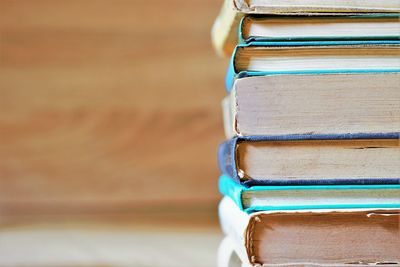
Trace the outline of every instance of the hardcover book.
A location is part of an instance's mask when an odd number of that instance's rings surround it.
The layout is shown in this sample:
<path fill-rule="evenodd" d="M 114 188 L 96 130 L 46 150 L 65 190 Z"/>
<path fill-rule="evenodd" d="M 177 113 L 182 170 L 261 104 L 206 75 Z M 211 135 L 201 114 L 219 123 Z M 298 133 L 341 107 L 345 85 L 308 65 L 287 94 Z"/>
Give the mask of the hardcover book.
<path fill-rule="evenodd" d="M 314 184 L 318 185 L 335 184 L 400 184 L 400 151 L 399 132 L 394 133 L 379 133 L 339 134 L 329 135 L 319 134 L 235 137 L 221 144 L 218 151 L 219 165 L 222 173 L 247 186 L 260 185 L 299 185 Z"/>
<path fill-rule="evenodd" d="M 239 26 L 239 43 L 247 43 L 255 41 L 275 41 L 328 40 L 392 40 L 399 39 L 400 33 L 400 25 L 399 14 L 369 14 L 367 15 L 329 16 L 244 16 Z"/>
<path fill-rule="evenodd" d="M 400 132 L 400 72 L 377 72 L 375 73 L 348 73 L 326 74 L 305 74 L 291 75 L 287 74 L 246 77 L 235 81 L 232 91 L 223 101 L 224 126 L 226 135 L 229 139 L 233 136 L 303 134 L 311 133 L 318 134 L 376 133 Z"/>
<path fill-rule="evenodd" d="M 372 207 L 377 208 L 387 208 L 400 207 L 400 184 L 394 185 L 311 185 L 300 186 L 298 185 L 292 186 L 253 186 L 247 187 L 236 182 L 226 175 L 222 175 L 219 179 L 219 189 L 222 194 L 232 199 L 240 209 L 249 213 L 256 211 L 279 210 L 321 209 L 344 209 Z"/>
<path fill-rule="evenodd" d="M 218 54 L 227 56 L 231 54 L 235 46 L 238 42 L 238 36 L 237 32 L 239 24 L 245 14 L 272 14 L 309 15 L 349 15 L 375 13 L 400 13 L 400 7 L 397 0 L 382 0 L 378 1 L 366 0 L 326 0 L 322 1 L 314 0 L 295 0 L 291 1 L 281 0 L 225 0 L 220 12 L 212 28 L 212 42 Z"/>
<path fill-rule="evenodd" d="M 383 41 L 378 41 L 315 41 L 267 42 L 254 42 L 244 45 L 238 45 L 233 53 L 226 77 L 226 87 L 229 92 L 235 79 L 250 76 L 259 76 L 277 74 L 304 74 L 327 73 L 381 72 L 396 72 L 400 71 L 400 41 L 393 40 Z"/>
<path fill-rule="evenodd" d="M 253 212 L 249 214 L 240 210 L 230 198 L 226 197 L 221 202 L 219 208 L 219 216 L 223 231 L 233 243 L 227 248 L 236 251 L 238 256 L 245 262 L 244 266 L 269 266 L 273 265 L 286 266 L 319 266 L 323 265 L 334 266 L 359 266 L 374 265 L 397 266 L 400 262 L 400 219 L 400 207 L 387 209 L 365 208 L 361 209 L 281 210 Z"/>

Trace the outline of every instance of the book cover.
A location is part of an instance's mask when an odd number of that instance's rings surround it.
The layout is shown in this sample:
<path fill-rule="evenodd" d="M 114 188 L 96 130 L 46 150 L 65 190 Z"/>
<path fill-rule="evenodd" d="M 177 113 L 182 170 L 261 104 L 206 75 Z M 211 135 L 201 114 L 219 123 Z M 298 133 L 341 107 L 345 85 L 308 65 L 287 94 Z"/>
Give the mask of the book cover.
<path fill-rule="evenodd" d="M 248 213 L 257 211 L 276 210 L 324 209 L 339 209 L 376 208 L 392 208 L 400 206 L 400 185 L 318 185 L 270 186 L 252 186 L 248 187 L 238 183 L 226 175 L 221 175 L 219 179 L 219 189 L 222 195 L 227 196 L 233 200 L 240 209 Z"/>
<path fill-rule="evenodd" d="M 361 178 L 348 177 L 332 178 L 318 178 L 314 179 L 308 178 L 303 178 L 295 179 L 292 177 L 255 177 L 251 176 L 245 177 L 241 168 L 238 163 L 238 146 L 243 143 L 244 144 L 262 142 L 267 142 L 316 141 L 327 141 L 332 142 L 332 140 L 345 141 L 380 140 L 388 140 L 397 145 L 397 149 L 398 147 L 400 135 L 397 131 L 393 133 L 369 133 L 347 134 L 306 134 L 284 135 L 258 136 L 247 136 L 235 137 L 226 141 L 219 146 L 218 153 L 218 162 L 221 173 L 230 177 L 239 183 L 246 186 L 269 185 L 322 185 L 371 184 L 400 184 L 400 177 L 375 177 L 373 178 L 365 176 Z M 396 156 L 391 158 L 395 163 L 398 158 L 398 149 L 393 152 Z M 362 148 L 368 147 L 356 147 L 356 152 L 363 153 Z M 264 162 L 263 167 L 272 166 L 272 162 Z M 368 162 L 370 168 L 374 168 L 374 162 Z M 291 160 L 299 161 L 298 160 L 291 155 Z M 387 171 L 392 174 L 390 167 Z M 375 148 L 372 145 L 371 149 Z M 309 161 L 314 163 L 314 160 Z M 318 157 L 318 155 L 313 156 Z"/>
<path fill-rule="evenodd" d="M 249 77 L 236 80 L 230 93 L 222 100 L 222 105 L 225 134 L 228 139 L 235 136 L 274 135 L 291 134 L 301 134 L 312 133 L 316 134 L 363 133 L 373 133 L 377 132 L 384 133 L 396 132 L 400 130 L 400 88 L 400 72 L 379 72 L 377 73 L 347 73 L 325 74 L 272 75 Z"/>
<path fill-rule="evenodd" d="M 320 68 L 303 70 L 281 70 L 273 71 L 275 70 L 265 71 L 243 70 L 239 70 L 237 66 L 238 56 L 238 51 L 242 49 L 251 48 L 283 48 L 288 50 L 294 48 L 311 48 L 315 47 L 317 49 L 322 47 L 327 48 L 331 48 L 333 49 L 338 47 L 345 48 L 352 48 L 356 49 L 364 47 L 388 47 L 386 46 L 397 47 L 400 45 L 400 41 L 396 40 L 370 40 L 366 41 L 358 40 L 350 40 L 346 41 L 275 41 L 255 42 L 251 42 L 247 44 L 241 44 L 235 47 L 227 71 L 225 81 L 226 90 L 230 92 L 233 86 L 235 80 L 245 77 L 270 75 L 291 74 L 324 74 L 347 73 L 365 73 L 388 72 L 400 72 L 400 66 L 396 66 L 395 68 L 380 69 L 373 69 L 367 64 L 361 68 L 354 69 L 348 68 L 344 69 L 340 68 L 336 69 L 335 68 L 323 69 Z"/>

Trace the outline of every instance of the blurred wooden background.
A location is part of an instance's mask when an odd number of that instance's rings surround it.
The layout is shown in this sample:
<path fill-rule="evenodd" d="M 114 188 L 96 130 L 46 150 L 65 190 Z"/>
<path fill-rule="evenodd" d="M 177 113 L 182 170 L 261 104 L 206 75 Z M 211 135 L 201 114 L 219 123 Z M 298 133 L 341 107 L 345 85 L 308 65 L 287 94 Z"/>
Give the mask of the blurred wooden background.
<path fill-rule="evenodd" d="M 223 1 L 218 0 L 170 0 L 166 1 L 82 0 L 55 1 L 47 0 L 0 0 L 0 215 L 2 220 L 25 215 L 40 216 L 52 214 L 120 213 L 131 213 L 155 210 L 192 210 L 216 213 L 215 207 L 218 200 L 216 152 L 218 143 L 223 140 L 220 101 L 224 95 L 223 80 L 227 61 L 216 57 L 210 43 L 210 29 Z"/>

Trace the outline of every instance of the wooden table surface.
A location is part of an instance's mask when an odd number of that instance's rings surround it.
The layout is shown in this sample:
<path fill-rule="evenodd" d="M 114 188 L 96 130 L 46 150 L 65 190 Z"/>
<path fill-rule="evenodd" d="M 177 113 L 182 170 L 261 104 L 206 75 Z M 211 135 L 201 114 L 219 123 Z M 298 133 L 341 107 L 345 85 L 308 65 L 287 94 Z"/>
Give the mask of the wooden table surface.
<path fill-rule="evenodd" d="M 216 267 L 218 246 L 222 236 L 217 228 L 185 228 L 184 230 L 175 228 L 166 230 L 156 228 L 140 227 L 96 227 L 84 225 L 42 225 L 31 227 L 16 227 L 0 230 L 0 266 L 21 266 L 36 267 L 51 266 L 55 267 L 78 266 L 103 266 L 162 267 Z"/>
<path fill-rule="evenodd" d="M 216 152 L 217 144 L 223 140 L 220 100 L 225 96 L 223 81 L 227 61 L 216 57 L 210 43 L 210 28 L 222 4 L 222 0 L 169 1 L 85 0 L 52 1 L 48 0 L 0 0 L 0 219 L 29 214 L 39 217 L 43 214 L 62 214 L 116 212 L 133 212 L 143 210 L 196 207 L 214 207 L 218 201 Z"/>

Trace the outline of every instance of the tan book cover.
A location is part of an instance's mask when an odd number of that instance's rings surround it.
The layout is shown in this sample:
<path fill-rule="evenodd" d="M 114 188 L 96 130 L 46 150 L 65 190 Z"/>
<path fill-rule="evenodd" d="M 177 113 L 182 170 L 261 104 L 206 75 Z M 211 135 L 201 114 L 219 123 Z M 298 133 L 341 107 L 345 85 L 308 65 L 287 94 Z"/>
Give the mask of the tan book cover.
<path fill-rule="evenodd" d="M 320 134 L 377 133 L 400 132 L 400 73 L 363 73 L 284 75 L 275 75 L 259 76 L 237 79 L 230 94 L 223 101 L 223 108 L 225 132 L 228 139 L 236 135 L 246 136 L 253 135 L 270 135 L 303 134 L 311 133 Z"/>
<path fill-rule="evenodd" d="M 355 14 L 378 13 L 396 13 L 400 12 L 399 0 L 382 0 L 378 1 L 368 0 L 327 0 L 323 1 L 315 0 L 231 0 L 225 0 L 218 16 L 214 23 L 211 34 L 212 36 L 212 42 L 215 49 L 220 56 L 229 56 L 238 42 L 238 25 L 243 16 L 247 14 L 275 14 L 298 15 L 324 15 Z"/>

